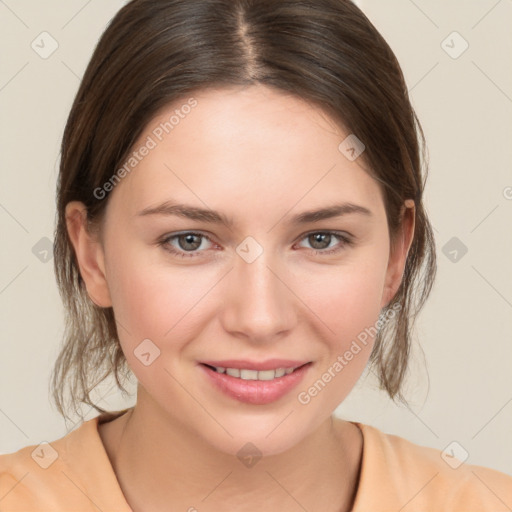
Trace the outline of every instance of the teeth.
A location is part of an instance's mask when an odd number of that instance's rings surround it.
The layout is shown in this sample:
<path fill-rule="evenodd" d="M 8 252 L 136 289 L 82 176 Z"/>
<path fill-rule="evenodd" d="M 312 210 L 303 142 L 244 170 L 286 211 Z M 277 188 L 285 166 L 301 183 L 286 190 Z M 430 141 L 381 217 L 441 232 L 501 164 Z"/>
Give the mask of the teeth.
<path fill-rule="evenodd" d="M 239 373 L 240 373 L 240 378 L 243 380 L 256 380 L 258 377 L 258 371 L 251 370 L 241 369 Z"/>
<path fill-rule="evenodd" d="M 219 373 L 223 374 L 224 373 L 230 376 L 242 379 L 243 380 L 256 380 L 267 381 L 287 375 L 291 374 L 296 368 L 279 368 L 275 370 L 268 370 L 260 371 L 254 370 L 233 368 L 215 367 L 215 370 Z"/>
<path fill-rule="evenodd" d="M 276 377 L 283 376 L 281 375 L 277 375 L 277 371 L 273 370 L 267 370 L 263 371 L 256 371 L 253 373 L 257 374 L 254 378 L 254 379 L 263 380 L 272 380 Z"/>
<path fill-rule="evenodd" d="M 240 371 L 239 369 L 231 368 L 226 368 L 226 374 L 227 374 L 233 377 L 240 377 Z"/>

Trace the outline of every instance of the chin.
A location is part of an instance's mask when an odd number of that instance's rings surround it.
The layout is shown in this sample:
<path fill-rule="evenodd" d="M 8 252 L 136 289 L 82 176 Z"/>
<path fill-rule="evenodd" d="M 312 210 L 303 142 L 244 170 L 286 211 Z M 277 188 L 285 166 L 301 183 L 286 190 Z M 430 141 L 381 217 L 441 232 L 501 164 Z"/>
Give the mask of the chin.
<path fill-rule="evenodd" d="M 311 407 L 311 411 L 303 410 L 294 405 L 289 404 L 266 411 L 260 406 L 249 406 L 253 409 L 243 412 L 239 409 L 227 414 L 217 414 L 212 410 L 210 411 L 215 418 L 221 418 L 222 427 L 215 422 L 210 421 L 208 431 L 204 430 L 207 425 L 204 420 L 196 425 L 197 433 L 210 445 L 218 450 L 231 455 L 239 456 L 252 451 L 261 456 L 267 456 L 278 455 L 291 449 L 300 443 L 314 431 L 323 420 L 322 415 Z M 330 416 L 326 412 L 326 417 Z"/>
<path fill-rule="evenodd" d="M 203 439 L 215 449 L 229 455 L 236 456 L 243 464 L 247 457 L 251 457 L 258 458 L 281 454 L 291 449 L 302 441 L 307 436 L 308 432 L 299 430 L 296 425 L 290 425 L 285 429 L 278 429 L 269 435 L 267 431 L 262 432 L 261 429 L 248 427 L 238 433 L 233 429 L 232 434 L 232 438 L 227 435 L 208 435 Z"/>

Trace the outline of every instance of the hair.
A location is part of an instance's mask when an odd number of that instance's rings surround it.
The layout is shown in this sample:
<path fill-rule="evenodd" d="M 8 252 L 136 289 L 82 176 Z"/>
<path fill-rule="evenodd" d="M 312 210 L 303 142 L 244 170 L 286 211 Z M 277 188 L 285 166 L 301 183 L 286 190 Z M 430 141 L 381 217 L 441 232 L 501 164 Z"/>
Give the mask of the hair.
<path fill-rule="evenodd" d="M 213 88 L 262 84 L 315 105 L 367 146 L 360 157 L 382 190 L 391 242 L 396 240 L 402 221 L 402 207 L 407 198 L 415 201 L 415 231 L 400 286 L 385 310 L 399 311 L 377 332 L 369 366 L 376 371 L 380 387 L 394 400 L 406 402 L 401 390 L 409 359 L 413 324 L 432 287 L 437 269 L 433 232 L 422 201 L 427 172 L 425 137 L 410 101 L 403 74 L 393 51 L 361 10 L 347 0 L 132 0 L 116 14 L 101 37 L 87 67 L 70 112 L 63 134 L 57 192 L 57 213 L 54 247 L 54 269 L 66 312 L 64 339 L 51 376 L 51 391 L 59 412 L 67 418 L 68 409 L 86 403 L 100 412 L 108 412 L 92 400 L 91 391 L 113 373 L 119 388 L 125 391 L 122 381 L 130 372 L 119 341 L 113 309 L 96 306 L 87 293 L 67 231 L 65 209 L 69 201 L 81 201 L 85 204 L 89 226 L 99 225 L 109 198 L 98 199 L 93 190 L 103 186 L 123 163 L 146 126 L 162 108 L 197 91 Z"/>

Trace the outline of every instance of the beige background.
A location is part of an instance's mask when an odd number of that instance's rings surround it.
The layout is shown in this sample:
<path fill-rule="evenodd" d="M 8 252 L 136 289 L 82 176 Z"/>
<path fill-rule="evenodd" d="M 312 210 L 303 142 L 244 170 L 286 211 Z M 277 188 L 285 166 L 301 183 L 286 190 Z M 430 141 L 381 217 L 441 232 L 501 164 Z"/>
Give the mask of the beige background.
<path fill-rule="evenodd" d="M 418 323 L 417 335 L 425 356 L 416 350 L 409 387 L 410 407 L 398 407 L 375 389 L 375 381 L 363 377 L 347 400 L 336 410 L 338 415 L 371 424 L 383 430 L 441 450 L 455 440 L 469 455 L 467 462 L 492 467 L 512 474 L 512 269 L 512 170 L 512 76 L 510 64 L 512 53 L 512 0 L 391 0 L 361 0 L 359 4 L 393 47 L 406 75 L 413 102 L 424 127 L 430 151 L 430 174 L 426 194 L 427 208 L 434 226 L 438 248 L 439 270 L 433 293 Z M 75 425 L 65 423 L 49 403 L 48 380 L 62 335 L 62 309 L 54 278 L 51 257 L 45 250 L 53 236 L 54 194 L 62 132 L 78 83 L 102 30 L 124 1 L 48 0 L 0 0 L 0 30 L 3 51 L 0 70 L 1 146 L 0 218 L 2 239 L 0 286 L 1 335 L 0 354 L 0 452 L 7 453 L 26 445 L 59 438 Z M 102 407 L 114 409 L 133 404 L 133 398 L 124 402 L 111 383 L 97 393 Z M 59 43 L 56 51 L 44 60 L 30 46 L 44 30 Z M 468 251 L 454 263 L 449 251 L 459 250 L 463 243 Z M 467 50 L 457 57 L 467 41 Z"/>

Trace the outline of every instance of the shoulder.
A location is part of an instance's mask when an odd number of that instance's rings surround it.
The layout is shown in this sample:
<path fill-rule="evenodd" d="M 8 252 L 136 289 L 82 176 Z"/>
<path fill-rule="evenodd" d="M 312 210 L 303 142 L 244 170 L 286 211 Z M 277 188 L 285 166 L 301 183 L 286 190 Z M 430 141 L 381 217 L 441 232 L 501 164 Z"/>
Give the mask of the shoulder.
<path fill-rule="evenodd" d="M 57 440 L 24 447 L 16 452 L 0 455 L 0 511 L 5 512 L 22 512 L 48 510 L 54 512 L 69 511 L 71 505 L 74 512 L 98 510 L 126 510 L 116 479 L 98 433 L 97 427 L 99 416 L 84 422 L 78 427 Z"/>
<path fill-rule="evenodd" d="M 364 443 L 360 485 L 366 485 L 368 490 L 380 489 L 393 505 L 403 512 L 429 510 L 462 510 L 466 512 L 486 510 L 509 510 L 512 505 L 512 476 L 486 467 L 468 464 L 458 458 L 465 459 L 463 448 L 456 444 L 451 445 L 444 451 L 416 444 L 398 436 L 385 433 L 371 426 L 357 423 L 363 434 Z M 354 512 L 361 510 L 355 508 Z"/>
<path fill-rule="evenodd" d="M 29 445 L 15 452 L 0 455 L 0 511 L 36 510 L 43 505 L 55 505 L 48 499 L 50 490 L 62 487 L 62 476 L 65 472 L 66 467 L 65 460 L 67 436 L 51 443 L 45 442 L 35 445 Z"/>

